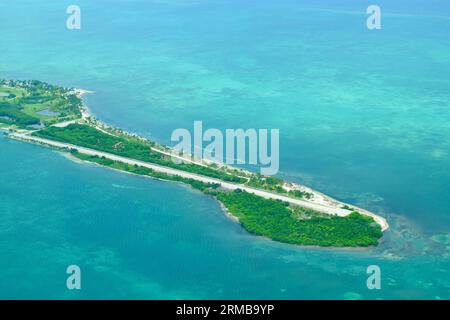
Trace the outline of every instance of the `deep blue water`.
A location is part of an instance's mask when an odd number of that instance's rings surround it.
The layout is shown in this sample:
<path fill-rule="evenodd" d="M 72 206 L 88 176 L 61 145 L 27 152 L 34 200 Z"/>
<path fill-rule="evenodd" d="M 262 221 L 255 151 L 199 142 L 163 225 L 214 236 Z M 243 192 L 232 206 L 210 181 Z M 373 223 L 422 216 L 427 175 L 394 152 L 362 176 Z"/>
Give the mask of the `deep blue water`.
<path fill-rule="evenodd" d="M 167 144 L 175 128 L 191 128 L 194 120 L 202 120 L 208 128 L 279 128 L 281 132 L 281 175 L 343 200 L 363 206 L 387 217 L 392 227 L 378 248 L 364 251 L 311 249 L 278 244 L 251 236 L 223 215 L 219 206 L 211 199 L 182 186 L 122 174 L 109 170 L 72 162 L 54 151 L 0 138 L 0 298 L 414 298 L 450 298 L 449 260 L 450 190 L 450 7 L 446 1 L 378 1 L 383 11 L 382 31 L 368 31 L 365 25 L 367 3 L 359 1 L 267 1 L 142 1 L 77 1 L 82 10 L 82 31 L 68 31 L 65 27 L 67 1 L 45 1 L 18 0 L 11 3 L 0 3 L 0 78 L 35 79 L 96 91 L 86 99 L 91 109 L 100 119 Z M 71 293 L 65 287 L 65 267 L 70 264 L 81 265 L 83 290 Z M 365 269 L 371 264 L 381 265 L 383 289 L 379 291 L 367 290 Z"/>

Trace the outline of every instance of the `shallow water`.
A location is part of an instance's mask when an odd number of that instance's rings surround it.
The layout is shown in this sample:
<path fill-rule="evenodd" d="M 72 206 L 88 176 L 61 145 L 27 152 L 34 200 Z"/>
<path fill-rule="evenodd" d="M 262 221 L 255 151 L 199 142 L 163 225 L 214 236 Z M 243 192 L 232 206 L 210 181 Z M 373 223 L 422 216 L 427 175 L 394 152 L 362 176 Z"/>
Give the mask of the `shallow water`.
<path fill-rule="evenodd" d="M 84 17 L 81 31 L 67 31 L 64 24 L 65 9 L 57 0 L 37 4 L 32 0 L 0 4 L 0 20 L 5 31 L 6 46 L 0 46 L 0 78 L 37 79 L 96 91 L 86 97 L 91 110 L 102 120 L 167 144 L 175 128 L 191 128 L 194 120 L 202 120 L 207 128 L 281 128 L 281 175 L 348 202 L 363 206 L 387 217 L 392 227 L 378 248 L 367 251 L 298 248 L 252 237 L 223 215 L 216 202 L 185 187 L 121 174 L 106 169 L 73 163 L 55 152 L 0 138 L 1 203 L 0 242 L 0 297 L 63 298 L 441 298 L 450 298 L 448 242 L 450 219 L 449 89 L 450 85 L 450 11 L 448 6 L 416 1 L 379 1 L 384 10 L 382 31 L 370 33 L 365 27 L 365 6 L 359 1 L 346 1 L 338 7 L 331 1 L 137 1 L 78 1 Z M 75 294 L 65 289 L 65 266 L 76 263 L 83 267 L 83 290 Z M 382 266 L 383 290 L 368 291 L 365 270 L 370 263 Z"/>

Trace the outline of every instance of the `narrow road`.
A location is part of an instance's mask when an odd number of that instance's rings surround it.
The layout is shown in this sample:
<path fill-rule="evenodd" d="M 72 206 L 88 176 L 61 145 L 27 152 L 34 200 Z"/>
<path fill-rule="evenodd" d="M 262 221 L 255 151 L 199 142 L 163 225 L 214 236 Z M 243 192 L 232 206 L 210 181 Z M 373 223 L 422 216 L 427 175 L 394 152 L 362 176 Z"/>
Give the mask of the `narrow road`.
<path fill-rule="evenodd" d="M 55 141 L 41 138 L 22 133 L 13 133 L 8 136 L 16 139 L 34 143 L 42 144 L 58 148 L 76 149 L 80 153 L 92 156 L 104 157 L 111 160 L 129 164 L 141 166 L 152 170 L 170 175 L 177 175 L 184 178 L 188 178 L 207 183 L 214 183 L 219 184 L 224 188 L 230 190 L 240 189 L 267 199 L 271 199 L 280 200 L 306 208 L 318 211 L 327 214 L 341 216 L 343 217 L 348 215 L 352 212 L 341 208 L 341 203 L 337 206 L 328 206 L 310 201 L 292 198 L 266 191 L 238 184 L 228 182 L 192 173 L 137 160 L 116 155 L 92 149 Z M 383 232 L 390 227 L 385 219 L 375 214 L 361 208 L 356 207 L 350 206 L 356 209 L 362 214 L 372 217 L 381 227 Z"/>

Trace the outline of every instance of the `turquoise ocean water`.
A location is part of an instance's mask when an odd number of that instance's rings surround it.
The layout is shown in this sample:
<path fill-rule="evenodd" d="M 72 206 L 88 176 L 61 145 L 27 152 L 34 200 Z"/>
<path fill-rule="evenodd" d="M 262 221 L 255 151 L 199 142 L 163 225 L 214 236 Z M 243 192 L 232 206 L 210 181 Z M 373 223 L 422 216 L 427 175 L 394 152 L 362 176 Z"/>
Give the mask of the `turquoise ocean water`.
<path fill-rule="evenodd" d="M 347 202 L 361 205 L 388 218 L 391 228 L 378 248 L 363 250 L 336 250 L 303 248 L 276 243 L 251 236 L 223 214 L 217 202 L 186 187 L 123 174 L 94 166 L 75 163 L 57 152 L 0 137 L 0 298 L 151 298 L 243 298 L 422 299 L 450 298 L 449 254 L 450 231 L 450 7 L 447 1 L 377 1 L 383 10 L 382 31 L 368 31 L 365 26 L 367 1 L 293 1 L 145 0 L 47 1 L 18 0 L 0 3 L 0 78 L 37 79 L 61 85 L 78 87 L 96 91 L 86 99 L 93 113 L 104 121 L 167 144 L 175 128 L 191 128 L 194 120 L 202 120 L 207 128 L 279 128 L 281 133 L 280 174 Z M 82 8 L 82 31 L 68 31 L 65 27 L 67 6 L 74 3 Z M 72 263 L 82 268 L 82 291 L 67 291 L 65 268 Z M 382 270 L 382 290 L 371 291 L 366 288 L 366 267 L 376 263 Z"/>

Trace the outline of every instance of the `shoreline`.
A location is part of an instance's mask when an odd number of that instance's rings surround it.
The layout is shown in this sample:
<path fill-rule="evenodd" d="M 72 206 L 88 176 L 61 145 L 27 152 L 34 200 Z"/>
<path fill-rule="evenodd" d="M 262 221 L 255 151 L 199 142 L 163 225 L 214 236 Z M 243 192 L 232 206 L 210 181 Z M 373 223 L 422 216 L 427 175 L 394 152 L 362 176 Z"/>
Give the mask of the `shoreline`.
<path fill-rule="evenodd" d="M 91 111 L 88 107 L 84 99 L 84 96 L 88 94 L 93 94 L 96 92 L 88 90 L 77 88 L 75 89 L 73 89 L 73 91 L 77 97 L 81 99 L 82 103 L 82 107 L 80 109 L 82 116 L 83 119 L 87 119 L 88 117 L 95 118 Z"/>
<path fill-rule="evenodd" d="M 184 187 L 189 187 L 185 183 L 181 182 L 177 182 L 149 176 L 141 175 L 134 173 L 118 169 L 97 163 L 84 160 L 82 160 L 66 152 L 62 152 L 58 150 L 57 152 L 61 153 L 65 158 L 78 164 L 90 165 L 96 167 L 114 171 L 122 174 L 124 173 L 132 176 L 159 181 L 165 182 L 169 182 L 178 184 Z M 376 247 L 375 246 L 361 247 L 325 247 L 317 245 L 312 245 L 290 244 L 285 243 L 274 240 L 266 236 L 258 235 L 245 231 L 253 237 L 256 237 L 262 240 L 271 242 L 278 245 L 287 245 L 292 246 L 292 245 L 301 249 L 330 250 L 354 251 L 359 252 L 366 252 Z M 207 195 L 216 201 L 219 205 L 219 206 L 225 217 L 238 224 L 241 225 L 239 218 L 233 215 L 220 200 L 213 196 Z M 203 196 L 205 196 L 205 194 L 198 192 Z M 193 189 L 194 192 L 198 190 Z"/>
<path fill-rule="evenodd" d="M 381 226 L 382 232 L 388 231 L 389 227 L 387 220 L 383 217 L 367 210 L 356 205 L 345 203 L 331 197 L 323 193 L 301 184 L 289 181 L 288 185 L 282 186 L 287 190 L 296 190 L 305 191 L 311 193 L 313 196 L 314 201 L 309 202 L 336 209 L 335 210 L 335 215 L 344 216 L 352 212 L 342 208 L 346 206 L 354 209 L 363 215 L 373 218 L 375 222 Z M 94 94 L 94 91 L 77 88 L 73 91 L 82 101 L 81 113 L 83 121 L 89 119 L 96 124 L 96 128 L 105 133 L 113 135 L 113 134 L 107 131 L 109 129 L 114 130 L 118 129 L 96 118 L 87 105 L 83 97 L 88 94 Z M 244 174 L 254 174 L 253 172 L 246 170 L 234 167 L 230 165 L 214 162 L 209 160 L 203 163 L 194 159 L 191 154 L 186 154 L 186 160 L 183 156 L 179 158 L 183 160 L 201 166 L 206 166 L 209 164 L 214 164 L 220 167 L 225 167 L 238 170 Z M 161 145 L 155 141 L 155 144 L 162 149 L 152 147 L 152 150 L 171 156 L 180 157 L 177 155 L 173 155 L 174 150 L 167 146 Z M 122 131 L 124 134 L 143 140 L 148 141 L 148 139 L 132 132 Z M 342 210 L 345 210 L 349 212 L 343 212 Z"/>
<path fill-rule="evenodd" d="M 188 184 L 185 179 L 209 185 L 217 185 L 224 191 L 243 191 L 260 198 L 281 201 L 287 205 L 296 206 L 330 216 L 346 217 L 354 213 L 369 217 L 379 226 L 382 235 L 389 227 L 386 219 L 362 208 L 342 202 L 306 186 L 280 178 L 276 185 L 283 190 L 278 191 L 270 185 L 250 183 L 251 178 L 255 177 L 256 173 L 229 165 L 218 163 L 211 161 L 205 162 L 198 159 L 189 154 L 179 155 L 181 159 L 196 165 L 215 169 L 240 178 L 236 180 L 230 180 L 226 177 L 205 175 L 197 170 L 187 170 L 152 161 L 148 162 L 135 159 L 132 155 L 122 155 L 110 150 L 105 152 L 98 150 L 95 144 L 88 147 L 83 147 L 84 143 L 79 141 L 71 144 L 64 141 L 60 142 L 56 139 L 37 136 L 33 134 L 36 130 L 23 129 L 11 131 L 7 136 L 13 139 L 48 147 L 55 149 L 67 155 L 73 161 L 77 156 L 71 156 L 70 151 L 73 150 L 88 157 L 79 159 L 78 163 L 89 163 L 109 168 L 122 173 L 126 173 L 162 181 Z M 98 131 L 116 138 L 134 139 L 146 145 L 148 144 L 153 151 L 167 157 L 172 157 L 174 150 L 157 142 L 138 135 L 107 124 L 95 117 L 84 99 L 85 95 L 95 93 L 88 90 L 72 88 L 67 91 L 79 99 L 77 106 L 79 111 L 78 117 L 70 121 L 60 121 L 49 126 L 64 128 L 72 124 L 88 126 Z M 163 177 L 135 173 L 105 165 L 100 164 L 95 161 L 89 161 L 89 157 L 95 157 L 103 158 L 127 165 L 131 165 L 149 169 L 162 175 Z M 241 225 L 240 219 L 235 216 L 218 197 L 212 196 L 220 205 L 222 211 L 229 218 Z M 256 234 L 256 236 L 266 238 L 271 241 L 278 242 L 267 236 Z M 317 245 L 317 247 L 328 247 L 328 245 Z M 172 178 L 164 179 L 164 176 L 171 176 Z M 306 246 L 315 247 L 315 244 Z M 299 243 L 298 246 L 306 247 Z M 352 244 L 349 248 L 355 248 Z M 361 247 L 369 247 L 374 245 L 364 246 Z"/>
<path fill-rule="evenodd" d="M 333 206 L 309 200 L 293 198 L 285 195 L 274 193 L 270 191 L 259 189 L 236 183 L 229 182 L 177 169 L 161 166 L 156 164 L 116 155 L 110 153 L 57 141 L 31 136 L 27 133 L 20 133 L 16 132 L 9 135 L 9 137 L 31 143 L 39 144 L 63 150 L 76 150 L 81 153 L 87 155 L 107 158 L 111 160 L 121 162 L 127 164 L 135 165 L 151 169 L 155 171 L 167 174 L 195 180 L 209 184 L 218 184 L 223 188 L 232 191 L 239 189 L 267 199 L 279 200 L 308 209 L 311 209 L 329 215 L 345 217 L 351 214 L 355 210 L 350 210 L 340 207 L 340 202 L 333 202 Z M 378 219 L 374 221 L 384 230 L 387 230 L 387 223 L 385 219 L 365 210 L 359 214 L 366 215 L 373 215 Z"/>

